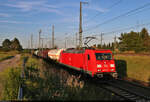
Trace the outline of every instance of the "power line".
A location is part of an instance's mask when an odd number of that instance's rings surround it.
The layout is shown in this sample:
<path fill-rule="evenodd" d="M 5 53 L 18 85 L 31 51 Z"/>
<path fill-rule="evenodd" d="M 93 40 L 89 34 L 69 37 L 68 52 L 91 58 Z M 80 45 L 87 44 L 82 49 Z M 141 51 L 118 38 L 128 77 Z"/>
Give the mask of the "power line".
<path fill-rule="evenodd" d="M 85 30 L 85 32 L 96 28 L 100 26 L 101 25 L 103 25 L 113 21 L 121 17 L 123 17 L 129 14 L 144 8 L 150 5 L 150 3 L 146 4 L 144 4 L 144 5 L 137 8 L 129 11 L 118 16 L 112 18 L 103 22 L 99 24 L 94 27 L 93 27 L 90 29 Z"/>
<path fill-rule="evenodd" d="M 108 32 L 105 32 L 102 34 L 107 35 L 114 33 L 119 32 L 130 29 L 136 29 L 137 25 L 129 27 L 128 27 L 116 30 Z M 148 25 L 150 25 L 150 21 L 149 23 L 139 24 L 138 27 Z M 95 36 L 99 36 L 99 34 L 95 34 L 97 35 L 92 35 Z"/>
<path fill-rule="evenodd" d="M 110 6 L 106 9 L 111 9 L 112 8 L 120 3 L 121 3 L 122 0 L 120 0 L 114 3 Z M 91 21 L 96 17 L 101 14 L 103 13 L 97 13 L 96 15 L 92 17 L 88 20 L 87 20 L 85 24 L 86 24 Z"/>

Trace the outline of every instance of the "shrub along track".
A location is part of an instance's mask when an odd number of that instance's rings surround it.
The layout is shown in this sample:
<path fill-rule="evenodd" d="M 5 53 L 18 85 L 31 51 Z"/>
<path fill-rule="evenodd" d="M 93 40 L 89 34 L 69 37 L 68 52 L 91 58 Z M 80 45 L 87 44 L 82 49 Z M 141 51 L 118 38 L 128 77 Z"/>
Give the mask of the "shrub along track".
<path fill-rule="evenodd" d="M 113 93 L 114 93 L 119 96 L 118 100 L 127 100 L 138 101 L 145 100 L 143 101 L 150 100 L 150 89 L 136 84 L 135 83 L 122 80 L 113 80 L 115 79 L 111 80 L 108 81 L 104 79 L 92 78 L 89 76 L 84 76 L 83 73 L 78 72 L 76 71 L 77 73 L 82 75 L 80 79 L 80 80 L 84 80 L 84 82 L 86 82 L 94 84 L 97 86 L 99 86 L 101 88 L 105 89 L 110 92 Z M 62 68 L 66 69 L 65 67 L 59 64 L 54 61 L 48 59 L 48 60 L 46 59 L 47 62 L 53 64 L 57 65 L 55 66 L 60 66 Z M 74 70 L 67 68 L 67 72 L 68 71 L 72 72 Z M 75 72 L 72 73 L 75 75 Z"/>

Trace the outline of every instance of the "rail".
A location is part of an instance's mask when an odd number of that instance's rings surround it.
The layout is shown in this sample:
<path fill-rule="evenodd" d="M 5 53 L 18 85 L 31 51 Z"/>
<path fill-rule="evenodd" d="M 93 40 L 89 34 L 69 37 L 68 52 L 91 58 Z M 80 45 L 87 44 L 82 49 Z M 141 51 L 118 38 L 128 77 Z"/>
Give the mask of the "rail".
<path fill-rule="evenodd" d="M 113 80 L 112 82 L 108 82 L 108 83 L 102 86 L 103 88 L 108 90 L 114 93 L 123 98 L 127 100 L 136 101 L 145 101 L 143 102 L 147 101 L 150 101 L 150 97 L 148 96 L 143 95 L 142 93 L 134 92 L 134 91 L 127 88 L 128 87 L 123 87 L 117 83 L 116 84 Z M 134 89 L 134 86 L 133 87 Z"/>
<path fill-rule="evenodd" d="M 23 79 L 25 78 L 24 68 L 25 70 L 25 64 L 28 58 L 26 56 L 23 60 L 23 62 L 20 76 L 22 80 Z M 18 100 L 23 100 L 23 83 L 21 83 L 19 87 L 18 94 Z"/>
<path fill-rule="evenodd" d="M 135 91 L 131 89 L 124 85 L 125 86 L 122 86 L 116 82 L 120 80 L 119 79 L 115 81 L 107 81 L 109 80 L 105 81 L 100 81 L 102 80 L 92 78 L 92 80 L 87 79 L 89 80 L 88 81 L 94 84 L 100 85 L 100 87 L 111 92 L 115 93 L 116 95 L 120 97 L 120 99 L 125 100 L 137 101 L 138 102 L 138 101 L 141 102 L 141 101 L 144 102 L 150 102 L 150 95 L 145 95 L 139 91 L 135 92 L 133 92 Z M 132 88 L 139 87 L 140 87 L 138 84 L 130 83 L 128 83 L 132 85 Z M 146 87 L 140 86 L 142 87 L 140 88 L 146 89 Z M 126 82 L 121 82 L 122 84 Z"/>

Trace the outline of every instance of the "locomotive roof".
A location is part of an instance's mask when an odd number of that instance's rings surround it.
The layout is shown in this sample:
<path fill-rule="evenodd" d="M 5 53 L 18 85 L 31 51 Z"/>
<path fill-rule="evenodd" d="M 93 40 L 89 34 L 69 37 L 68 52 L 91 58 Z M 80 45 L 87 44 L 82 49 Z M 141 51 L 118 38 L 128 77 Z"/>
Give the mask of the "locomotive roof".
<path fill-rule="evenodd" d="M 112 50 L 108 49 L 67 49 L 68 50 L 64 50 L 63 53 L 84 53 L 85 51 L 86 50 L 101 51 L 106 51 L 110 52 Z"/>
<path fill-rule="evenodd" d="M 66 50 L 62 52 L 67 53 L 84 53 L 86 51 L 84 50 L 70 49 L 72 50 L 68 49 L 70 50 Z"/>

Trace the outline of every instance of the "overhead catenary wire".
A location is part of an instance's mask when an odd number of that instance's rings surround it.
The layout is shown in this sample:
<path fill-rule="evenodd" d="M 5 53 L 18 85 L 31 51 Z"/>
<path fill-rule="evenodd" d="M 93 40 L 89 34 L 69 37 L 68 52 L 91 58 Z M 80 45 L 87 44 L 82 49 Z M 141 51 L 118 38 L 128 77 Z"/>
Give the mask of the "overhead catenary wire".
<path fill-rule="evenodd" d="M 96 17 L 101 14 L 103 13 L 100 13 L 102 12 L 98 13 L 90 18 L 86 21 L 85 22 L 84 24 L 86 24 L 91 21 Z M 110 9 L 114 7 L 120 3 L 121 3 L 122 0 L 118 0 L 118 1 L 109 6 L 107 9 Z"/>
<path fill-rule="evenodd" d="M 105 24 L 109 23 L 122 17 L 128 16 L 127 15 L 139 10 L 144 8 L 148 6 L 150 6 L 150 3 L 146 3 L 148 4 L 144 4 L 144 5 L 129 11 L 118 16 L 112 18 L 101 23 L 96 25 L 96 26 L 93 27 L 84 31 L 85 32 L 86 32 L 90 30 L 94 29 Z"/>
<path fill-rule="evenodd" d="M 120 3 L 122 2 L 122 0 L 118 0 L 118 1 L 109 6 L 107 9 L 110 9 L 114 7 Z M 84 24 L 86 24 L 92 20 L 97 16 L 101 14 L 102 13 L 98 13 L 86 21 L 85 22 Z M 78 28 L 75 28 L 76 31 Z M 83 24 L 83 26 L 84 26 L 84 25 Z"/>
<path fill-rule="evenodd" d="M 118 1 L 109 6 L 107 9 L 111 9 L 112 8 L 120 3 L 121 3 L 122 0 L 118 0 Z M 102 13 L 99 13 L 89 19 L 87 22 L 94 18 L 100 14 Z M 78 29 L 77 27 L 76 29 Z"/>
<path fill-rule="evenodd" d="M 130 29 L 136 29 L 137 25 L 129 27 L 128 27 L 116 30 L 108 32 L 103 32 L 104 35 L 109 35 L 110 34 L 119 32 Z M 138 25 L 139 27 L 142 26 L 150 25 L 150 21 L 149 23 L 140 24 Z M 99 36 L 101 34 L 94 34 L 96 35 L 91 35 L 94 36 Z"/>

